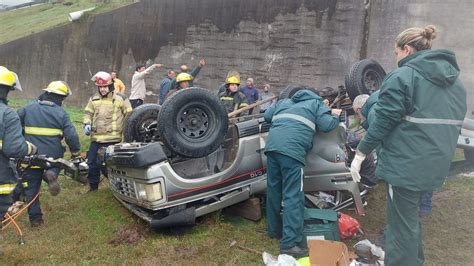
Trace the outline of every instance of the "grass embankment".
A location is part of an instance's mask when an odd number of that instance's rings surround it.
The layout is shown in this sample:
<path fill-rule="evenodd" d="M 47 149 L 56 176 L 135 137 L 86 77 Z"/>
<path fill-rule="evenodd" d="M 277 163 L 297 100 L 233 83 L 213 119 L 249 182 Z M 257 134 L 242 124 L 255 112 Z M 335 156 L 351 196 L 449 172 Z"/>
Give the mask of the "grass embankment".
<path fill-rule="evenodd" d="M 2 29 L 0 32 L 0 44 L 6 43 L 23 37 L 68 23 L 68 13 L 93 7 L 97 8 L 87 14 L 97 14 L 109 11 L 134 2 L 133 0 L 72 0 L 66 1 L 62 1 L 49 1 L 48 3 L 40 4 L 30 7 L 8 11 L 0 12 L 0 24 Z"/>
<path fill-rule="evenodd" d="M 219 212 L 203 217 L 196 226 L 178 232 L 153 232 L 140 220 L 125 209 L 113 198 L 104 181 L 97 194 L 85 194 L 88 188 L 65 177 L 61 177 L 62 192 L 56 197 L 51 197 L 44 185 L 41 200 L 45 222 L 43 227 L 35 229 L 29 227 L 27 215 L 24 215 L 18 220 L 25 232 L 26 245 L 20 247 L 17 243 L 18 238 L 12 227 L 5 231 L 3 239 L 5 256 L 0 258 L 1 265 L 85 264 L 118 265 L 262 265 L 261 256 L 228 246 L 232 240 L 236 240 L 238 244 L 258 250 L 277 254 L 278 242 L 255 230 L 265 228 L 265 220 L 255 223 Z M 474 230 L 474 203 L 472 199 L 474 183 L 474 174 L 465 174 L 474 171 L 474 167 L 464 162 L 457 162 L 453 167 L 450 177 L 440 192 L 435 193 L 433 215 L 423 220 L 425 251 L 428 265 L 474 265 L 474 242 L 471 235 Z M 353 216 L 359 220 L 368 236 L 379 232 L 385 223 L 385 189 L 382 183 L 370 192 L 365 217 Z M 80 127 L 82 111 L 75 108 L 66 108 L 71 118 L 77 125 L 79 132 L 83 137 Z M 12 106 L 24 105 L 24 101 L 12 101 Z M 353 240 L 346 242 L 349 247 L 357 241 Z M 88 140 L 83 136 L 84 149 Z"/>

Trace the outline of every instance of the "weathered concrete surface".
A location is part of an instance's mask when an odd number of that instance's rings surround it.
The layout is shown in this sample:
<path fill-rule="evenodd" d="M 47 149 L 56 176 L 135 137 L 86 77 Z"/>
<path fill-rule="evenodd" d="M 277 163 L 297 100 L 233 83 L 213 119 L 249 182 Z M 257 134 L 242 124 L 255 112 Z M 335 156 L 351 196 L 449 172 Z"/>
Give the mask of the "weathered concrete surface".
<path fill-rule="evenodd" d="M 368 56 L 377 60 L 383 65 L 387 72 L 396 68 L 396 61 L 394 53 L 394 42 L 395 38 L 400 32 L 409 27 L 423 27 L 429 24 L 435 25 L 438 30 L 438 34 L 433 43 L 433 48 L 445 48 L 455 52 L 461 72 L 461 78 L 468 92 L 468 112 L 467 116 L 474 120 L 474 104 L 473 100 L 474 94 L 474 54 L 473 50 L 474 38 L 474 15 L 474 6 L 472 1 L 468 0 L 454 0 L 450 1 L 436 0 L 418 0 L 414 1 L 402 0 L 393 1 L 389 0 L 377 0 L 372 2 L 370 13 L 370 28 L 367 48 L 368 52 Z"/>
<path fill-rule="evenodd" d="M 408 27 L 435 24 L 440 31 L 434 47 L 450 48 L 457 53 L 462 73 L 462 78 L 467 88 L 473 88 L 474 78 L 471 70 L 474 66 L 474 56 L 471 48 L 474 36 L 473 19 L 474 7 L 469 0 L 442 1 L 438 0 L 391 1 L 387 0 L 358 0 L 348 1 L 326 0 L 160 0 L 146 0 L 112 12 L 89 18 L 0 46 L 0 64 L 7 66 L 18 72 L 26 91 L 21 97 L 33 98 L 52 80 L 60 79 L 67 80 L 74 90 L 74 97 L 67 101 L 74 104 L 84 104 L 95 89 L 89 77 L 97 71 L 116 69 L 129 89 L 136 62 L 164 63 L 167 68 L 154 72 L 147 80 L 148 89 L 155 89 L 167 70 L 185 63 L 192 67 L 196 66 L 200 57 L 204 57 L 207 63 L 194 84 L 211 89 L 217 88 L 223 81 L 228 70 L 239 70 L 244 78 L 252 76 L 260 87 L 268 81 L 278 91 L 289 83 L 299 83 L 318 87 L 327 86 L 335 87 L 343 84 L 344 76 L 350 65 L 361 58 L 368 57 L 376 59 L 389 71 L 396 66 L 393 51 L 394 38 L 402 30 Z"/>
<path fill-rule="evenodd" d="M 63 79 L 70 83 L 76 96 L 69 101 L 75 104 L 83 104 L 94 91 L 90 77 L 95 71 L 117 69 L 128 88 L 136 62 L 163 62 L 168 70 L 186 62 L 192 67 L 196 65 L 200 57 L 205 57 L 207 64 L 194 83 L 214 90 L 223 82 L 228 71 L 234 69 L 240 71 L 243 78 L 252 76 L 260 86 L 267 82 L 279 89 L 291 82 L 316 86 L 335 86 L 343 84 L 343 75 L 350 64 L 358 57 L 363 34 L 362 29 L 364 11 L 362 1 L 296 0 L 265 0 L 261 1 L 247 0 L 198 0 L 194 1 L 178 0 L 143 1 L 116 11 L 44 32 L 0 46 L 0 56 L 2 63 L 17 71 L 26 90 L 27 97 L 35 97 L 50 80 Z M 152 74 L 146 83 L 151 88 L 157 88 L 156 83 L 165 75 L 165 69 Z"/>

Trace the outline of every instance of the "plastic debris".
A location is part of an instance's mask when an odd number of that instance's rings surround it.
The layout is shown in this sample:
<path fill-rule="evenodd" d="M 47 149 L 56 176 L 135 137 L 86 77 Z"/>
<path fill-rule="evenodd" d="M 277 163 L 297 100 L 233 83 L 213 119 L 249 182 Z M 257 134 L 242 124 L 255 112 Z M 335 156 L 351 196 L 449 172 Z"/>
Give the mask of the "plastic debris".
<path fill-rule="evenodd" d="M 299 266 L 298 262 L 297 261 L 294 257 L 284 254 L 282 254 L 277 257 L 275 257 L 270 254 L 266 252 L 263 252 L 262 255 L 264 265 L 271 266 Z"/>

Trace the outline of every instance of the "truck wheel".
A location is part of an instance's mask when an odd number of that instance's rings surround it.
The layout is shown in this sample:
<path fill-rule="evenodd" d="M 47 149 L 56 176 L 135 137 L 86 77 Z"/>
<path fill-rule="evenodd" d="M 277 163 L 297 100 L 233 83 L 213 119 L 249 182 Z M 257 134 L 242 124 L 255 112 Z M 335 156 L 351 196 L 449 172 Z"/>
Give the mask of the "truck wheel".
<path fill-rule="evenodd" d="M 314 88 L 298 85 L 288 85 L 287 87 L 280 92 L 279 99 L 291 98 L 297 91 L 304 90 L 309 90 L 317 94 L 318 95 L 320 95 L 320 93 Z"/>
<path fill-rule="evenodd" d="M 474 150 L 470 150 L 464 149 L 464 156 L 467 161 L 471 163 L 474 163 Z"/>
<path fill-rule="evenodd" d="M 123 129 L 124 135 L 124 142 L 154 142 L 159 140 L 159 137 L 157 129 L 157 123 L 158 115 L 160 111 L 160 105 L 156 104 L 143 104 L 133 110 L 124 123 Z"/>
<path fill-rule="evenodd" d="M 200 88 L 181 89 L 167 98 L 161 108 L 158 120 L 158 131 L 164 144 L 171 150 L 180 155 L 187 157 L 196 158 L 205 156 L 215 151 L 223 142 L 228 129 L 228 120 L 227 113 L 216 96 L 210 93 L 208 90 Z"/>
<path fill-rule="evenodd" d="M 384 70 L 381 65 L 374 60 L 370 59 L 365 59 L 353 64 L 345 78 L 345 84 L 347 92 L 349 96 L 352 101 L 360 94 L 371 94 L 380 88 L 381 85 L 386 74 Z"/>

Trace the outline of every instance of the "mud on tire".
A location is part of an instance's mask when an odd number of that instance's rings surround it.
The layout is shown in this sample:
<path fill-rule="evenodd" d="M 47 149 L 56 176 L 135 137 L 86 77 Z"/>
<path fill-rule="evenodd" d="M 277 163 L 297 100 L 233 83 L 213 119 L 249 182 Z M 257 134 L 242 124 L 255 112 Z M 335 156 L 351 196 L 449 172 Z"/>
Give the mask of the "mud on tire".
<path fill-rule="evenodd" d="M 194 158 L 206 156 L 216 150 L 223 143 L 228 127 L 228 120 L 227 113 L 216 96 L 210 93 L 208 90 L 200 88 L 191 88 L 180 90 L 168 97 L 162 106 L 159 114 L 158 123 L 158 132 L 164 144 L 172 151 L 182 156 Z"/>
<path fill-rule="evenodd" d="M 386 74 L 383 68 L 379 63 L 372 59 L 364 59 L 352 65 L 349 71 L 345 78 L 345 84 L 347 92 L 349 96 L 352 101 L 360 94 L 371 94 L 380 88 L 381 85 Z"/>
<path fill-rule="evenodd" d="M 156 104 L 143 104 L 133 110 L 124 123 L 124 142 L 154 142 L 160 139 L 158 134 L 157 127 L 157 123 L 158 115 L 160 111 L 160 105 Z"/>

